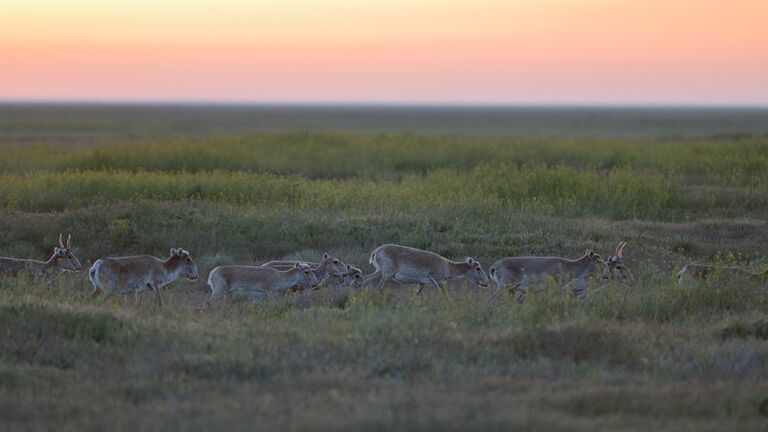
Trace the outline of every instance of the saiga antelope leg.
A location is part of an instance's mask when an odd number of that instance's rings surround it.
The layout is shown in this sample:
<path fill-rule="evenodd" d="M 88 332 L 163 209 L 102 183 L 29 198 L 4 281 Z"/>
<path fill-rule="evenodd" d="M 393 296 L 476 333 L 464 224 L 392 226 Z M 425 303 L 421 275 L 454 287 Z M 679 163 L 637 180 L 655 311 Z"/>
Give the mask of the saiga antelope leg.
<path fill-rule="evenodd" d="M 443 286 L 436 280 L 430 276 L 428 278 L 431 283 L 436 286 L 439 291 L 445 296 L 446 296 L 447 298 L 448 294 L 444 286 Z"/>
<path fill-rule="evenodd" d="M 156 296 L 158 304 L 158 308 L 161 309 L 162 307 L 162 300 L 160 292 L 159 287 L 155 285 L 149 284 L 150 288 L 156 293 Z"/>
<path fill-rule="evenodd" d="M 383 290 L 385 283 L 392 279 L 392 275 L 386 275 L 382 273 L 381 278 L 377 287 L 381 293 Z"/>
<path fill-rule="evenodd" d="M 365 276 L 363 281 L 362 288 L 364 288 L 368 286 L 375 278 L 381 275 L 381 271 L 380 270 L 376 270 L 375 272 L 367 276 Z"/>

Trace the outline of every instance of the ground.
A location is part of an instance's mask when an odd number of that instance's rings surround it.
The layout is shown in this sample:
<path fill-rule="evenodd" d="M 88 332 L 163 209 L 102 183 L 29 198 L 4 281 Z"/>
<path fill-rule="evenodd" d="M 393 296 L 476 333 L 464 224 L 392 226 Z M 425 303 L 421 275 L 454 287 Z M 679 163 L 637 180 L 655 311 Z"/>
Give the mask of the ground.
<path fill-rule="evenodd" d="M 150 294 L 136 307 L 129 298 L 91 299 L 86 272 L 65 274 L 50 283 L 7 279 L 0 282 L 0 424 L 3 430 L 200 429 L 263 430 L 367 429 L 678 430 L 764 429 L 768 424 L 768 303 L 765 280 L 716 277 L 694 289 L 676 286 L 675 272 L 686 262 L 728 263 L 762 270 L 768 255 L 768 145 L 763 112 L 623 112 L 620 121 L 608 114 L 474 112 L 455 125 L 447 113 L 426 113 L 424 124 L 400 112 L 363 112 L 352 126 L 335 112 L 296 113 L 296 124 L 321 126 L 296 131 L 285 111 L 151 109 L 6 107 L 0 130 L 0 255 L 46 259 L 60 232 L 72 233 L 74 250 L 84 265 L 102 256 L 146 253 L 164 257 L 173 246 L 190 250 L 202 274 L 199 282 L 177 281 L 163 290 L 164 306 L 159 311 Z M 542 287 L 520 305 L 506 296 L 489 305 L 487 290 L 454 284 L 447 298 L 430 289 L 416 298 L 413 287 L 291 295 L 270 303 L 222 301 L 207 307 L 206 273 L 216 265 L 283 259 L 316 260 L 326 251 L 369 272 L 368 255 L 378 245 L 391 242 L 429 249 L 455 259 L 473 256 L 487 269 L 498 257 L 529 254 L 577 257 L 589 247 L 607 256 L 621 239 L 627 241 L 625 262 L 637 279 L 635 287 L 594 282 L 585 300 L 574 300 L 554 287 Z M 505 126 L 504 118 L 528 127 L 520 134 Z M 651 134 L 644 125 L 655 118 L 664 128 Z"/>

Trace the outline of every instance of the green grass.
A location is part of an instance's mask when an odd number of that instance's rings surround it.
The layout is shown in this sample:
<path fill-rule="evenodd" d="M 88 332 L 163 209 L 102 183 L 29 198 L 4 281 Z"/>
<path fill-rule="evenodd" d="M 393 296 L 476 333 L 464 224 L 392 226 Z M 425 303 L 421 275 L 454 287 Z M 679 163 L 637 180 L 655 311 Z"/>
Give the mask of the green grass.
<path fill-rule="evenodd" d="M 163 310 L 147 299 L 137 307 L 128 298 L 91 299 L 86 273 L 65 274 L 49 285 L 0 280 L 0 426 L 4 430 L 52 429 L 185 430 L 325 430 L 345 427 L 360 430 L 648 430 L 753 430 L 768 427 L 768 293 L 764 284 L 723 277 L 692 289 L 676 287 L 673 273 L 688 260 L 765 267 L 768 256 L 768 184 L 766 174 L 767 138 L 621 139 L 488 138 L 389 133 L 292 132 L 234 136 L 145 138 L 118 144 L 109 139 L 80 145 L 4 146 L 0 166 L 0 256 L 48 258 L 59 232 L 72 232 L 75 252 L 84 264 L 106 255 L 140 254 L 166 255 L 171 247 L 190 249 L 203 277 L 197 283 L 178 281 L 165 289 Z M 522 305 L 505 296 L 489 306 L 486 292 L 467 286 L 452 286 L 447 299 L 432 290 L 414 298 L 412 288 L 292 295 L 272 303 L 224 302 L 206 308 L 205 275 L 215 265 L 279 259 L 315 259 L 327 251 L 370 272 L 368 253 L 379 244 L 394 242 L 432 250 L 452 258 L 477 257 L 487 269 L 498 257 L 528 254 L 578 256 L 588 247 L 606 256 L 621 239 L 627 240 L 626 263 L 638 279 L 635 287 L 593 284 L 585 301 L 575 301 L 554 287 L 533 292 Z"/>
<path fill-rule="evenodd" d="M 647 313 L 678 293 L 675 289 L 645 286 L 632 290 L 612 286 L 598 291 L 585 302 L 575 302 L 555 291 L 535 293 L 525 306 L 504 299 L 489 308 L 484 294 L 455 290 L 448 300 L 433 292 L 413 300 L 410 295 L 366 291 L 352 294 L 341 310 L 325 292 L 319 298 L 293 297 L 265 305 L 242 302 L 199 310 L 206 294 L 200 289 L 181 284 L 165 291 L 167 308 L 159 313 L 149 301 L 139 308 L 117 300 L 106 305 L 86 299 L 86 288 L 74 277 L 50 287 L 6 286 L 0 330 L 7 338 L 0 351 L 4 417 L 9 426 L 43 426 L 60 417 L 71 427 L 100 428 L 115 424 L 120 428 L 198 428 L 219 426 L 312 429 L 354 425 L 365 430 L 392 427 L 425 429 L 469 427 L 479 429 L 516 426 L 536 429 L 667 428 L 686 424 L 698 429 L 757 428 L 765 425 L 761 407 L 765 400 L 768 344 L 747 332 L 730 329 L 759 327 L 767 307 L 753 287 L 744 287 L 740 300 L 710 303 L 706 298 L 689 302 L 709 306 L 670 316 Z M 622 317 L 612 315 L 616 297 L 621 298 Z M 178 401 L 184 401 L 183 416 L 178 412 Z M 73 409 L 89 415 L 67 414 Z M 339 419 L 338 409 L 349 413 Z"/>
<path fill-rule="evenodd" d="M 708 184 L 747 186 L 766 183 L 765 166 L 768 162 L 768 142 L 765 137 L 745 138 L 702 138 L 679 140 L 608 138 L 586 139 L 447 137 L 420 134 L 368 133 L 286 133 L 200 138 L 143 138 L 137 141 L 69 146 L 50 144 L 5 145 L 0 172 L 122 170 L 138 171 L 197 172 L 224 171 L 291 174 L 314 178 L 363 177 L 395 177 L 447 168 L 467 170 L 482 164 L 566 166 L 581 169 L 608 170 L 625 167 L 664 174 L 703 177 Z"/>
<path fill-rule="evenodd" d="M 583 216 L 605 216 L 615 218 L 651 218 L 665 213 L 673 217 L 686 213 L 674 205 L 682 199 L 680 191 L 672 183 L 657 175 L 636 176 L 630 169 L 618 169 L 605 172 L 581 171 L 566 167 L 482 165 L 465 172 L 445 169 L 422 176 L 408 176 L 399 181 L 374 181 L 362 179 L 332 180 L 311 180 L 299 177 L 282 177 L 271 174 L 258 174 L 218 172 L 207 173 L 119 172 L 97 171 L 11 175 L 0 176 L 0 195 L 8 210 L 35 211 L 58 210 L 139 200 L 165 201 L 203 201 L 252 206 L 285 207 L 329 213 L 369 214 L 375 212 L 446 211 L 459 216 L 521 210 L 540 211 L 554 215 Z M 763 197 L 751 206 L 761 208 L 768 205 L 768 200 Z"/>

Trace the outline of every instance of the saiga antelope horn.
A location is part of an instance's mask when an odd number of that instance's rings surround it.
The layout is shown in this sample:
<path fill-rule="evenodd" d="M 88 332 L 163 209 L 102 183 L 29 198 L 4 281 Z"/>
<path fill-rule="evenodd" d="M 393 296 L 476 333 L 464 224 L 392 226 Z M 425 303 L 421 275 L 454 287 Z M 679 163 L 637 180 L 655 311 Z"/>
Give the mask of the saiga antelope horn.
<path fill-rule="evenodd" d="M 625 248 L 626 242 L 627 241 L 622 241 L 617 249 L 617 255 L 618 257 L 622 257 L 624 246 Z"/>

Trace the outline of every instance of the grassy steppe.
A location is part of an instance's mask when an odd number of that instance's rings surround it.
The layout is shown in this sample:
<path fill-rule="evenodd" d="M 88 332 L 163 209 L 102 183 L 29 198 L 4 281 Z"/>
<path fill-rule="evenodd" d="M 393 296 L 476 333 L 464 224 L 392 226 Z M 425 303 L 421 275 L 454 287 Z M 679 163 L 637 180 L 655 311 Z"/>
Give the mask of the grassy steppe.
<path fill-rule="evenodd" d="M 205 137 L 150 137 L 128 142 L 115 139 L 84 145 L 28 144 L 3 147 L 0 162 L 0 255 L 46 258 L 59 232 L 72 232 L 76 253 L 84 263 L 105 255 L 149 253 L 159 256 L 178 246 L 191 250 L 203 274 L 218 264 L 282 258 L 316 259 L 325 250 L 368 270 L 367 253 L 379 244 L 394 242 L 430 249 L 450 257 L 476 256 L 486 268 L 501 256 L 531 254 L 578 255 L 589 246 L 605 256 L 621 238 L 628 241 L 626 262 L 638 279 L 637 286 L 595 285 L 586 301 L 575 301 L 555 289 L 538 291 L 522 306 L 505 298 L 489 308 L 484 291 L 455 285 L 448 300 L 431 291 L 415 299 L 411 289 L 295 295 L 269 304 L 243 302 L 205 307 L 205 283 L 177 282 L 164 290 L 165 308 L 158 312 L 150 300 L 137 307 L 122 298 L 106 303 L 87 298 L 90 288 L 84 274 L 67 274 L 48 285 L 5 280 L 0 287 L 0 422 L 4 429 L 167 429 L 304 430 L 350 427 L 361 430 L 421 429 L 630 430 L 694 430 L 757 429 L 768 426 L 768 300 L 763 283 L 721 277 L 695 289 L 677 288 L 672 275 L 687 260 L 765 266 L 768 255 L 768 139 L 763 137 L 672 139 L 602 139 L 453 137 L 407 133 L 290 133 Z"/>

